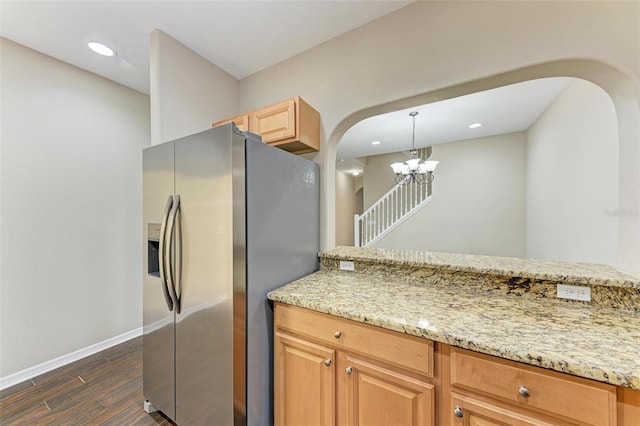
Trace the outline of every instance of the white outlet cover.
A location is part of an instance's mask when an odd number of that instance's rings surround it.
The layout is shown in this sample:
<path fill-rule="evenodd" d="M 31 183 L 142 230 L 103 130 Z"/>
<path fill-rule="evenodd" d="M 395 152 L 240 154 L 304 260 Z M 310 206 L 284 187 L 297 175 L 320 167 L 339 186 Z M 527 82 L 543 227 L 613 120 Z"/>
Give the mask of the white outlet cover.
<path fill-rule="evenodd" d="M 355 270 L 355 266 L 354 261 L 340 261 L 340 265 L 339 266 L 341 271 L 353 271 Z"/>
<path fill-rule="evenodd" d="M 567 299 L 585 301 L 591 301 L 591 288 L 587 286 L 581 286 L 569 285 L 557 284 L 557 297 Z"/>

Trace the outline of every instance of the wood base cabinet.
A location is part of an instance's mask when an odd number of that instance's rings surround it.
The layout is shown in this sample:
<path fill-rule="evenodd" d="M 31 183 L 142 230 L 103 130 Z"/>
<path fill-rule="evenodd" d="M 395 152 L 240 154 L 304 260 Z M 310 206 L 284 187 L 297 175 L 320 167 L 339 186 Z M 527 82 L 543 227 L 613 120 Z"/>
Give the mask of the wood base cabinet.
<path fill-rule="evenodd" d="M 452 393 L 452 406 L 455 407 L 452 414 L 451 426 L 564 426 L 569 426 L 573 424 L 556 419 L 551 419 L 535 413 L 517 410 L 512 407 L 506 407 L 494 401 L 477 399 Z"/>
<path fill-rule="evenodd" d="M 506 424 L 522 425 L 537 424 L 611 426 L 616 426 L 616 386 L 589 380 L 514 362 L 457 348 L 450 348 L 450 371 L 453 406 L 452 426 L 505 424 L 502 417 L 511 415 L 514 419 Z M 481 410 L 477 409 L 481 400 L 486 401 Z M 493 406 L 495 414 L 490 413 Z M 483 418 L 483 421 L 471 420 Z"/>
<path fill-rule="evenodd" d="M 335 369 L 334 364 L 335 350 L 281 333 L 275 333 L 275 368 L 274 381 L 276 390 L 275 401 L 275 424 L 292 426 L 301 425 L 307 425 L 330 426 L 335 424 Z"/>
<path fill-rule="evenodd" d="M 275 337 L 275 426 L 282 426 L 471 426 L 640 426 L 640 391 L 607 384 L 450 346 L 360 323 L 276 302 L 274 319 Z"/>
<path fill-rule="evenodd" d="M 369 426 L 404 425 L 408 426 L 419 425 L 434 425 L 434 386 L 428 382 L 407 376 L 379 365 L 372 364 L 352 355 L 340 354 L 338 358 L 338 366 L 337 370 L 338 378 L 338 425 Z"/>
<path fill-rule="evenodd" d="M 391 332 L 351 321 L 332 317 L 303 309 L 276 303 L 274 324 L 275 338 L 274 410 L 276 426 L 312 426 L 319 425 L 354 426 L 435 426 L 435 390 L 430 378 L 433 371 L 433 343 L 426 340 Z"/>

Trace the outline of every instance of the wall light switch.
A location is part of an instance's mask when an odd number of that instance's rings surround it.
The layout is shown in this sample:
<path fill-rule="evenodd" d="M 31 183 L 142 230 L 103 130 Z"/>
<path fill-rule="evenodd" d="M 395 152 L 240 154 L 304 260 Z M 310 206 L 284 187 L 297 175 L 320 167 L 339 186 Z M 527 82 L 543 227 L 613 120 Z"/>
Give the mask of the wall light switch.
<path fill-rule="evenodd" d="M 340 261 L 340 265 L 339 266 L 341 271 L 355 271 L 355 268 L 354 261 Z"/>
<path fill-rule="evenodd" d="M 557 284 L 557 297 L 560 298 L 576 300 L 585 301 L 591 301 L 591 291 L 590 287 L 584 286 L 580 286 Z"/>

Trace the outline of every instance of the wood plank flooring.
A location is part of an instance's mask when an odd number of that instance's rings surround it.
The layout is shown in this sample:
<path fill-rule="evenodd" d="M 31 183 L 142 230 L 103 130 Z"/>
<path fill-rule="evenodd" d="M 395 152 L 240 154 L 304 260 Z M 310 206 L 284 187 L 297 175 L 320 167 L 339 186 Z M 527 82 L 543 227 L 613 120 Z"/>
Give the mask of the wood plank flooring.
<path fill-rule="evenodd" d="M 141 425 L 157 425 L 170 426 L 175 424 L 158 413 L 148 414 L 143 410 L 142 381 L 142 337 L 138 337 L 4 390 L 0 392 L 0 425 L 112 425 L 116 426 Z"/>

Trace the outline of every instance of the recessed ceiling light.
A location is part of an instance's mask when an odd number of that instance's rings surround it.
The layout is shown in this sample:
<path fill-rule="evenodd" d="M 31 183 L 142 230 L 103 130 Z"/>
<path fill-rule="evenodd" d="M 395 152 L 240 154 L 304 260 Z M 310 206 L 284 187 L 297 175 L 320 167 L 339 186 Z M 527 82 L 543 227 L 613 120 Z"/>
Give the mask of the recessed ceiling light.
<path fill-rule="evenodd" d="M 95 42 L 90 42 L 89 44 L 88 42 L 88 47 L 95 52 L 101 55 L 112 57 L 110 56 L 115 56 L 115 51 L 105 45 L 101 43 Z"/>
<path fill-rule="evenodd" d="M 484 124 L 480 123 L 474 123 L 470 125 L 469 124 L 469 128 L 473 129 L 481 127 Z"/>
<path fill-rule="evenodd" d="M 373 141 L 372 140 L 371 145 L 378 145 L 382 142 L 378 141 Z"/>
<path fill-rule="evenodd" d="M 353 176 L 358 176 L 360 175 L 360 171 L 358 170 L 353 170 L 352 173 Z"/>

